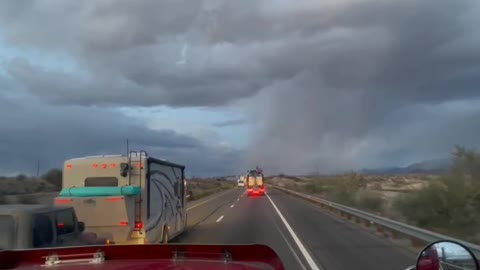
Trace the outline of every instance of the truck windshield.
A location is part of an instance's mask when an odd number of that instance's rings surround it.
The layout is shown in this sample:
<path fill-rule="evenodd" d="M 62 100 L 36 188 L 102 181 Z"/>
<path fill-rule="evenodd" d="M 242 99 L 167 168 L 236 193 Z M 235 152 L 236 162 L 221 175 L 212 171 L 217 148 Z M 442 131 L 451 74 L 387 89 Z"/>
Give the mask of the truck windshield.
<path fill-rule="evenodd" d="M 1 230 L 0 239 L 0 249 L 9 249 L 14 248 L 15 234 L 14 235 L 15 222 L 13 216 L 9 215 L 0 215 L 0 232 Z"/>

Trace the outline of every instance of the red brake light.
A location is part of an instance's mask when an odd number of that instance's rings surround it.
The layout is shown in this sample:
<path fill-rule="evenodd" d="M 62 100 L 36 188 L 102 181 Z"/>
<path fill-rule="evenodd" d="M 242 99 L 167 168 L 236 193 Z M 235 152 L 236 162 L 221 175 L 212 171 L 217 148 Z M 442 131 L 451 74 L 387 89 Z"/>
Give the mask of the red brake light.
<path fill-rule="evenodd" d="M 93 164 L 93 168 L 96 169 L 98 168 L 98 164 L 94 163 L 96 164 Z"/>
<path fill-rule="evenodd" d="M 105 164 L 102 164 L 102 168 L 105 169 L 107 168 L 107 164 L 103 163 Z"/>
<path fill-rule="evenodd" d="M 121 221 L 120 224 L 120 226 L 125 226 L 123 227 L 128 226 L 128 222 L 126 221 Z"/>
<path fill-rule="evenodd" d="M 57 223 L 57 227 L 60 229 L 63 229 L 65 227 L 64 224 L 60 223 L 58 225 Z"/>
<path fill-rule="evenodd" d="M 106 200 L 112 202 L 124 201 L 123 200 L 125 199 L 122 197 L 109 197 L 111 198 L 107 198 Z"/>
<path fill-rule="evenodd" d="M 111 164 L 110 165 L 111 168 L 116 168 L 116 164 L 113 163 Z"/>
<path fill-rule="evenodd" d="M 74 200 L 70 199 L 55 199 L 55 202 L 59 204 L 68 203 L 72 202 Z"/>
<path fill-rule="evenodd" d="M 72 169 L 73 166 L 71 164 L 67 164 L 66 167 L 66 169 Z"/>
<path fill-rule="evenodd" d="M 135 225 L 135 229 L 141 230 L 143 227 L 143 223 L 141 222 L 137 222 Z"/>
<path fill-rule="evenodd" d="M 136 167 L 141 169 L 142 168 L 143 168 L 141 163 L 138 163 L 137 162 Z"/>

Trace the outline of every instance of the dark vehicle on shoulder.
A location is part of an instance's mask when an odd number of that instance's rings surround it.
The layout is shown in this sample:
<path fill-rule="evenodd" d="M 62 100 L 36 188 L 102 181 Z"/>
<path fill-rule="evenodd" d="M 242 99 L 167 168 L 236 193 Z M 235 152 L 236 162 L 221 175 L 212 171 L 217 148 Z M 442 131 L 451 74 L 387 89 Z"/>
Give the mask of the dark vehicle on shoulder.
<path fill-rule="evenodd" d="M 94 240 L 89 243 L 87 235 L 83 234 L 85 224 L 78 221 L 73 207 L 64 207 L 44 205 L 31 205 L 15 204 L 13 205 L 0 205 L 0 249 L 5 250 L 40 248 L 45 248 L 63 246 L 71 246 L 91 244 L 95 244 Z"/>

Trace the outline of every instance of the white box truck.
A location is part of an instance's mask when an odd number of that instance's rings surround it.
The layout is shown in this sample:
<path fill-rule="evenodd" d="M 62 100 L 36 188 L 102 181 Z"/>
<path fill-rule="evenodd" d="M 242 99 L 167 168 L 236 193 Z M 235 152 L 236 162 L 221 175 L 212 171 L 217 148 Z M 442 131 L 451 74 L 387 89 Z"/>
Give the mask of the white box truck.
<path fill-rule="evenodd" d="M 109 244 L 129 244 L 166 243 L 171 239 L 179 235 L 185 230 L 187 222 L 186 203 L 186 184 L 184 174 L 185 166 L 151 157 L 143 150 L 139 153 L 131 151 L 128 156 L 96 156 L 70 159 L 64 162 L 63 186 L 59 196 L 55 200 L 56 205 L 73 205 L 79 219 L 85 223 L 86 231 L 95 233 L 97 237 L 106 239 Z"/>
<path fill-rule="evenodd" d="M 240 176 L 238 180 L 237 181 L 237 186 L 240 187 L 244 187 L 245 183 L 245 178 L 244 176 Z"/>

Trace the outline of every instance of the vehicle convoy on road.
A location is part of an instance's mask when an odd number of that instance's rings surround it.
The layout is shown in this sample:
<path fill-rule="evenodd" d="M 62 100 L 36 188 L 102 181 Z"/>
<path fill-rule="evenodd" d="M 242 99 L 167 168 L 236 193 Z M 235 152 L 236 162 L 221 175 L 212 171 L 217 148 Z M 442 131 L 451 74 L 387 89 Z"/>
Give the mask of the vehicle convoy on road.
<path fill-rule="evenodd" d="M 19 249 L 40 248 L 60 246 L 65 246 L 84 245 L 89 244 L 87 240 L 82 234 L 84 230 L 84 223 L 77 220 L 75 212 L 72 207 L 57 207 L 49 205 L 30 205 L 18 204 L 16 205 L 0 205 L 0 249 Z"/>
<path fill-rule="evenodd" d="M 246 178 L 247 190 L 247 194 L 248 196 L 257 195 L 264 195 L 265 193 L 265 189 L 263 173 L 261 173 L 257 170 L 252 170 L 247 174 Z"/>
<path fill-rule="evenodd" d="M 72 206 L 76 211 L 79 218 L 85 222 L 86 230 L 106 239 L 107 243 L 118 244 L 166 243 L 171 239 L 179 235 L 185 230 L 187 222 L 186 203 L 186 184 L 184 174 L 185 166 L 150 157 L 144 150 L 139 153 L 131 151 L 128 156 L 98 156 L 70 159 L 64 162 L 63 189 L 55 200 L 55 204 Z"/>

